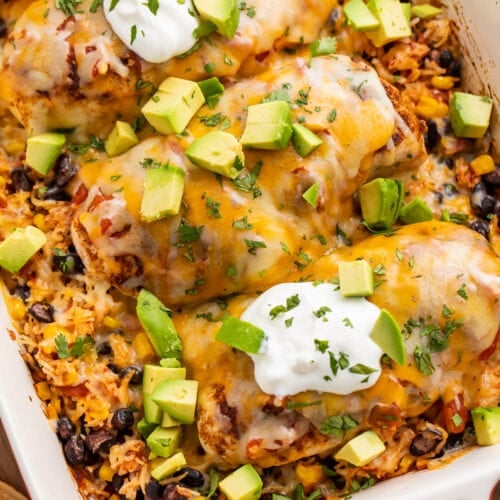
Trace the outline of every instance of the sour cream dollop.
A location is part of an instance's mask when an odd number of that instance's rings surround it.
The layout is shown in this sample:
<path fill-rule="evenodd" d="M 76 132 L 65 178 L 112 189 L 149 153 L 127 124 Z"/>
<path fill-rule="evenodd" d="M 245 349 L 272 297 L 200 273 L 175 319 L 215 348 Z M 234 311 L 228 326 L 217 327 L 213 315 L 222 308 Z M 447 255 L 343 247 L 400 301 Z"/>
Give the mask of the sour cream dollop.
<path fill-rule="evenodd" d="M 158 2 L 158 8 L 155 14 L 146 0 L 119 0 L 111 11 L 112 0 L 104 0 L 104 13 L 113 30 L 126 46 L 148 62 L 157 63 L 163 62 L 190 49 L 196 42 L 193 32 L 199 25 L 199 19 L 194 14 L 190 1 L 171 0 Z"/>
<path fill-rule="evenodd" d="M 309 390 L 345 395 L 374 385 L 381 374 L 380 359 L 384 351 L 370 339 L 369 335 L 380 313 L 380 309 L 363 298 L 343 297 L 335 285 L 325 283 L 319 284 L 305 282 L 281 284 L 273 287 L 258 297 L 242 314 L 241 319 L 257 326 L 265 332 L 265 337 L 258 354 L 252 355 L 255 377 L 258 385 L 266 393 L 281 396 L 292 395 Z"/>

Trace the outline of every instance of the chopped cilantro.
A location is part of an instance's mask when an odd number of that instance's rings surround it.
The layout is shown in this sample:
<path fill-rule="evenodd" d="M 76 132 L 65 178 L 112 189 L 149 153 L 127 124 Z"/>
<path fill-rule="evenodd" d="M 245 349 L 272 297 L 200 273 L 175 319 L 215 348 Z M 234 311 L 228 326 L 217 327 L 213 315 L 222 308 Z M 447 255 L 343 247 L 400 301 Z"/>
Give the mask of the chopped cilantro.
<path fill-rule="evenodd" d="M 57 350 L 58 358 L 63 359 L 73 356 L 77 357 L 84 355 L 88 347 L 94 343 L 93 339 L 88 335 L 84 337 L 79 336 L 71 348 L 69 348 L 68 340 L 62 333 L 58 333 L 54 340 Z"/>
<path fill-rule="evenodd" d="M 325 316 L 327 312 L 331 312 L 331 309 L 327 306 L 321 306 L 320 308 L 315 311 L 313 311 L 314 316 L 318 317 L 316 318 L 321 318 Z"/>
<path fill-rule="evenodd" d="M 256 255 L 256 250 L 259 248 L 267 248 L 267 245 L 262 241 L 258 241 L 254 240 L 244 239 L 245 244 L 248 248 L 248 252 L 252 254 L 252 255 Z"/>
<path fill-rule="evenodd" d="M 431 375 L 435 370 L 431 357 L 429 352 L 425 350 L 420 344 L 417 344 L 415 348 L 413 353 L 415 361 L 417 367 L 421 373 L 427 376 Z"/>
<path fill-rule="evenodd" d="M 359 423 L 355 419 L 348 415 L 335 415 L 330 417 L 323 422 L 320 427 L 320 432 L 326 435 L 337 437 L 341 437 L 346 430 L 356 427 Z"/>
<path fill-rule="evenodd" d="M 377 369 L 372 368 L 360 363 L 354 365 L 349 368 L 349 372 L 356 374 L 368 375 L 377 371 Z"/>

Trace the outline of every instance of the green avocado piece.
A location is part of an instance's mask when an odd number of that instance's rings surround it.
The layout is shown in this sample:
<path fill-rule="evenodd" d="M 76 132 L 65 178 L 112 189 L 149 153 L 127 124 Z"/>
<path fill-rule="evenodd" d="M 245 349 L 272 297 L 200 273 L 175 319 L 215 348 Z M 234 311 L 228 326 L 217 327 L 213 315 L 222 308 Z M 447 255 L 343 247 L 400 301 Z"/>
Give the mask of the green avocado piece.
<path fill-rule="evenodd" d="M 420 198 L 416 197 L 407 204 L 401 208 L 400 212 L 399 217 L 405 224 L 411 224 L 420 222 L 429 221 L 433 220 L 433 215 L 432 211 L 426 203 L 425 201 Z"/>
<path fill-rule="evenodd" d="M 163 413 L 161 409 L 153 401 L 150 393 L 143 392 L 143 408 L 145 420 L 148 422 L 156 425 L 162 422 Z"/>
<path fill-rule="evenodd" d="M 151 393 L 159 383 L 169 378 L 178 379 L 186 379 L 186 367 L 166 367 L 149 364 L 145 364 L 143 371 L 143 391 L 147 393 Z"/>
<path fill-rule="evenodd" d="M 403 197 L 403 183 L 393 179 L 377 178 L 361 186 L 358 191 L 362 214 L 363 221 L 370 229 L 377 230 L 382 230 L 389 229 L 395 222 L 398 218 L 402 203 Z"/>
<path fill-rule="evenodd" d="M 374 290 L 373 275 L 373 271 L 369 263 L 366 260 L 363 259 L 350 262 L 340 262 L 338 266 L 340 290 L 343 296 L 348 297 L 357 297 L 372 295 Z"/>
<path fill-rule="evenodd" d="M 412 8 L 411 3 L 401 3 L 401 5 L 403 12 L 404 16 L 408 23 L 410 23 L 412 14 L 411 10 Z"/>
<path fill-rule="evenodd" d="M 156 423 L 152 423 L 147 421 L 146 418 L 143 418 L 137 422 L 137 429 L 140 434 L 146 439 L 157 426 L 157 424 Z"/>
<path fill-rule="evenodd" d="M 491 445 L 500 443 L 500 407 L 477 407 L 471 411 L 472 418 L 478 444 L 481 445 Z"/>
<path fill-rule="evenodd" d="M 493 103 L 492 99 L 484 96 L 479 96 L 468 93 L 460 92 L 455 92 L 450 101 L 450 122 L 455 133 L 458 137 L 473 138 L 482 138 L 489 126 Z"/>
<path fill-rule="evenodd" d="M 194 422 L 198 386 L 198 382 L 194 380 L 189 380 L 169 379 L 160 383 L 155 389 L 152 394 L 152 399 L 158 406 L 172 417 L 183 423 L 190 424 Z"/>
<path fill-rule="evenodd" d="M 160 366 L 170 368 L 178 368 L 182 366 L 179 360 L 175 358 L 161 358 L 159 362 Z"/>
<path fill-rule="evenodd" d="M 265 337 L 264 331 L 258 327 L 250 323 L 229 315 L 223 322 L 222 326 L 215 336 L 215 339 L 230 346 L 245 352 L 255 354 L 259 352 L 261 344 Z"/>
<path fill-rule="evenodd" d="M 121 154 L 140 142 L 132 127 L 129 123 L 121 121 L 117 121 L 105 142 L 105 149 L 108 156 L 116 156 Z"/>
<path fill-rule="evenodd" d="M 155 168 L 147 169 L 145 179 L 143 196 L 141 204 L 141 218 L 147 222 L 152 222 L 170 215 L 176 215 L 179 211 L 184 190 L 184 185 L 185 173 L 183 169 L 174 165 L 168 164 Z"/>
<path fill-rule="evenodd" d="M 319 185 L 316 181 L 316 183 L 314 183 L 303 193 L 302 197 L 314 208 L 316 208 L 318 200 L 319 194 Z"/>
<path fill-rule="evenodd" d="M 53 167 L 57 158 L 60 154 L 66 141 L 65 135 L 58 133 L 45 133 L 27 138 L 26 156 L 26 164 L 41 174 L 46 175 Z"/>
<path fill-rule="evenodd" d="M 433 17 L 439 14 L 443 11 L 443 8 L 439 8 L 427 3 L 428 4 L 424 4 L 416 5 L 411 7 L 411 11 L 413 15 L 422 19 L 428 19 Z"/>
<path fill-rule="evenodd" d="M 218 32 L 225 37 L 229 39 L 233 38 L 239 25 L 240 13 L 236 0 L 193 0 L 194 5 L 201 16 L 205 19 L 212 22 L 216 27 Z"/>
<path fill-rule="evenodd" d="M 170 428 L 156 427 L 147 438 L 146 442 L 151 452 L 158 456 L 167 458 L 173 455 L 179 446 L 182 438 L 182 426 Z"/>
<path fill-rule="evenodd" d="M 171 476 L 187 464 L 184 454 L 182 452 L 178 452 L 170 457 L 165 459 L 162 463 L 158 465 L 151 470 L 151 476 L 158 481 L 165 479 Z"/>
<path fill-rule="evenodd" d="M 335 460 L 344 460 L 356 466 L 361 467 L 369 463 L 385 451 L 385 445 L 376 433 L 372 431 L 365 431 L 365 432 L 348 441 L 335 455 Z"/>
<path fill-rule="evenodd" d="M 240 141 L 244 146 L 253 148 L 271 150 L 281 150 L 286 148 L 292 135 L 291 114 L 290 106 L 287 102 L 278 100 L 249 106 L 245 128 Z"/>
<path fill-rule="evenodd" d="M 400 365 L 404 365 L 406 354 L 403 339 L 400 327 L 392 315 L 387 310 L 382 309 L 374 325 L 370 334 L 370 338 L 392 359 Z"/>
<path fill-rule="evenodd" d="M 380 47 L 392 41 L 411 36 L 411 27 L 405 16 L 399 0 L 371 0 L 366 4 L 369 9 L 380 22 L 380 26 L 375 31 L 371 31 L 366 33 L 368 37 L 376 47 Z"/>
<path fill-rule="evenodd" d="M 47 241 L 46 235 L 41 230 L 34 226 L 29 225 L 24 228 L 17 228 L 7 236 L 5 240 L 0 245 L 0 266 L 8 271 L 13 273 L 18 271 L 44 246 Z"/>
<path fill-rule="evenodd" d="M 260 498 L 263 485 L 262 479 L 252 465 L 247 464 L 240 467 L 219 482 L 219 488 L 226 496 L 228 500 L 256 500 Z"/>
<path fill-rule="evenodd" d="M 162 416 L 160 424 L 163 427 L 167 428 L 182 425 L 182 422 L 173 418 L 166 412 L 162 411 Z"/>
<path fill-rule="evenodd" d="M 142 108 L 142 113 L 150 124 L 159 132 L 166 135 L 175 133 L 178 134 L 182 132 L 199 109 L 204 104 L 205 99 L 201 90 L 197 83 L 192 81 L 173 77 L 169 77 L 159 86 L 158 90 Z"/>
<path fill-rule="evenodd" d="M 233 179 L 236 178 L 244 167 L 244 156 L 242 146 L 232 134 L 221 131 L 212 131 L 193 141 L 184 152 L 191 162 L 200 167 L 220 174 Z"/>
<path fill-rule="evenodd" d="M 350 24 L 358 31 L 372 31 L 376 29 L 380 26 L 380 22 L 365 4 L 363 0 L 351 0 L 343 6 L 344 14 Z"/>
<path fill-rule="evenodd" d="M 212 109 L 216 106 L 219 101 L 220 96 L 224 93 L 224 87 L 220 81 L 217 77 L 212 77 L 205 80 L 198 82 L 198 84 L 205 98 L 207 104 L 210 109 Z"/>
<path fill-rule="evenodd" d="M 312 153 L 316 149 L 320 146 L 323 142 L 317 135 L 306 127 L 300 124 L 292 124 L 293 133 L 292 140 L 295 148 L 301 157 L 305 157 Z"/>
<path fill-rule="evenodd" d="M 165 358 L 173 357 L 180 360 L 182 347 L 180 338 L 177 333 L 173 322 L 170 316 L 170 310 L 150 292 L 143 288 L 138 294 L 136 310 L 138 318 L 150 340 L 158 356 Z"/>

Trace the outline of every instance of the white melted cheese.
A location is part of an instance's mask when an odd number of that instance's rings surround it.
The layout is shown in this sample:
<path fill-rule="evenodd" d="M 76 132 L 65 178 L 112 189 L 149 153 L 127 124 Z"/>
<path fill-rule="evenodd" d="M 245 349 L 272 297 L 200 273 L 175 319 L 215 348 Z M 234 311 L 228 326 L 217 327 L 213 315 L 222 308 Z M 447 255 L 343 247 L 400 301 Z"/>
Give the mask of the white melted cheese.
<path fill-rule="evenodd" d="M 193 32 L 199 25 L 199 19 L 194 14 L 190 0 L 178 0 L 160 1 L 156 14 L 153 13 L 146 0 L 119 0 L 111 11 L 110 9 L 112 0 L 104 0 L 104 13 L 113 30 L 126 46 L 148 62 L 157 63 L 166 61 L 189 50 L 196 42 Z"/>
<path fill-rule="evenodd" d="M 325 283 L 317 284 L 304 282 L 281 284 L 273 287 L 261 295 L 246 309 L 240 318 L 261 328 L 266 336 L 258 354 L 252 356 L 256 382 L 265 393 L 281 396 L 291 395 L 310 390 L 344 395 L 367 388 L 375 384 L 381 374 L 380 361 L 383 352 L 371 339 L 369 335 L 380 312 L 379 308 L 363 298 L 343 297 L 335 285 Z M 287 308 L 287 301 L 291 303 L 299 302 L 297 306 L 275 316 L 269 313 L 278 305 Z M 332 368 L 332 358 L 338 363 L 337 369 Z M 365 371 L 375 370 L 371 373 L 354 373 L 359 370 Z M 342 357 L 344 366 L 340 366 Z"/>

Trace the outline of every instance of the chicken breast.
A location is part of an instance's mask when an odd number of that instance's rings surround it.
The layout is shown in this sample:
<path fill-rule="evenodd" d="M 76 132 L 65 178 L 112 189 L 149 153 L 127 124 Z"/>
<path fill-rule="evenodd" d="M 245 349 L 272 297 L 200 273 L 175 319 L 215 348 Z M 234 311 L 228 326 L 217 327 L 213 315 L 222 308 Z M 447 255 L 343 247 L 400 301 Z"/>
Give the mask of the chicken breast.
<path fill-rule="evenodd" d="M 407 112 L 399 94 L 382 83 L 372 69 L 345 56 L 307 58 L 282 56 L 276 60 L 271 70 L 255 78 L 243 80 L 227 88 L 215 109 L 201 108 L 183 136 L 156 137 L 145 141 L 125 154 L 99 163 L 83 163 L 79 174 L 78 203 L 72 227 L 73 240 L 89 271 L 132 293 L 137 286 L 145 286 L 170 305 L 210 299 L 216 294 L 258 290 L 277 283 L 294 268 L 304 268 L 336 243 L 336 225 L 354 214 L 352 195 L 365 180 L 396 164 L 399 170 L 418 163 L 425 157 L 419 120 Z M 226 131 L 240 138 L 245 124 L 247 106 L 277 95 L 290 102 L 295 121 L 304 116 L 305 122 L 324 142 L 317 150 L 305 158 L 300 157 L 291 145 L 282 151 L 246 150 L 245 170 L 234 182 L 192 165 L 183 152 L 195 138 L 223 125 Z M 145 175 L 144 161 L 149 164 L 170 162 L 183 168 L 186 172 L 183 208 L 179 215 L 151 223 L 141 221 L 140 210 Z M 313 208 L 303 197 L 304 192 L 316 183 L 319 187 L 318 205 Z"/>

